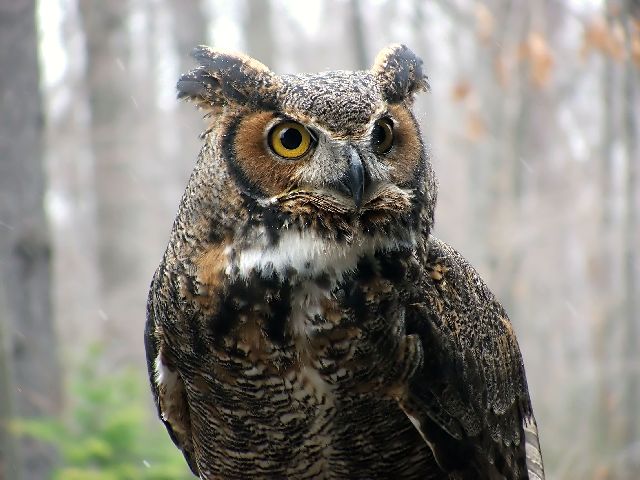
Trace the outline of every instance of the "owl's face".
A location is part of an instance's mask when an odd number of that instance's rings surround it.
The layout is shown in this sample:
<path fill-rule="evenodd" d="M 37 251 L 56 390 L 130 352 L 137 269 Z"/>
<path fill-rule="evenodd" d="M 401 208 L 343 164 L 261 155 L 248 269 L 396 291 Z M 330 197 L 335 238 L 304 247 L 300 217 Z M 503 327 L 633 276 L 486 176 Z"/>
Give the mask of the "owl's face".
<path fill-rule="evenodd" d="M 194 54 L 201 66 L 182 77 L 178 84 L 179 96 L 192 99 L 216 116 L 207 136 L 236 186 L 254 222 L 267 231 L 271 243 L 277 242 L 282 232 L 294 230 L 339 243 L 397 244 L 411 242 L 425 222 L 431 225 L 435 185 L 424 149 L 418 125 L 411 110 L 414 93 L 428 87 L 419 59 L 404 46 L 396 45 L 381 51 L 370 71 L 337 71 L 309 74 L 279 76 L 249 57 L 198 47 Z"/>

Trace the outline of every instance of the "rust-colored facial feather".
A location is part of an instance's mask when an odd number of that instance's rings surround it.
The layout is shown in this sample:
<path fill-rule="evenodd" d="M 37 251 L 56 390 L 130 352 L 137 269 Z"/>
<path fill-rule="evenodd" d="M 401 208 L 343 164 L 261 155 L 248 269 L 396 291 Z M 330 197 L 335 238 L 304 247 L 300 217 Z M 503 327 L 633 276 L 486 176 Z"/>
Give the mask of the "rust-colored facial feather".
<path fill-rule="evenodd" d="M 267 197 L 276 196 L 287 190 L 295 179 L 309 153 L 302 157 L 294 160 L 281 159 L 271 152 L 266 137 L 268 129 L 278 116 L 273 112 L 260 112 L 246 115 L 238 124 L 234 142 L 234 148 L 236 155 L 235 160 L 247 179 Z"/>
<path fill-rule="evenodd" d="M 392 149 L 384 156 L 384 160 L 391 168 L 390 178 L 391 182 L 398 185 L 402 185 L 410 183 L 415 179 L 416 172 L 423 153 L 423 146 L 420 139 L 420 133 L 413 117 L 407 108 L 404 104 L 397 104 L 393 105 L 389 105 L 388 111 L 396 122 L 394 126 L 394 141 Z"/>

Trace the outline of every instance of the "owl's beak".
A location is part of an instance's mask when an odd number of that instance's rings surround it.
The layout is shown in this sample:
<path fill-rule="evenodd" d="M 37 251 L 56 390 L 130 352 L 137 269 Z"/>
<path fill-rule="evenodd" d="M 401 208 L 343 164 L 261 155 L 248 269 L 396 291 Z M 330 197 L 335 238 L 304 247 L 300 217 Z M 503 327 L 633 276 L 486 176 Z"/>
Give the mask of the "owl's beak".
<path fill-rule="evenodd" d="M 354 200 L 356 208 L 359 210 L 362 204 L 365 186 L 365 173 L 362 161 L 357 151 L 354 147 L 349 147 L 349 170 L 347 174 L 347 186 Z"/>

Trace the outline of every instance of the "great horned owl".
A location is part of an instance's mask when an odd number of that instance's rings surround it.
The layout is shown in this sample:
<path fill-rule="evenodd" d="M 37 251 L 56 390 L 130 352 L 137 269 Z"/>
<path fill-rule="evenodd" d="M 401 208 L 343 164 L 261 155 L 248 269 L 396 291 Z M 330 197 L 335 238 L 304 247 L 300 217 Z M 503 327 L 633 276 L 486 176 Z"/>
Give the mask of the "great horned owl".
<path fill-rule="evenodd" d="M 451 479 L 544 478 L 540 448 L 520 351 L 508 317 L 474 269 L 455 250 L 431 234 L 436 200 L 436 181 L 411 109 L 415 93 L 428 88 L 421 60 L 404 45 L 393 45 L 379 52 L 371 70 L 278 75 L 254 59 L 201 46 L 193 53 L 200 66 L 179 78 L 178 96 L 194 101 L 213 120 L 203 135 L 204 144 L 180 205 L 166 251 L 150 287 L 145 338 L 150 381 L 160 417 L 195 475 L 204 478 L 390 478 Z"/>

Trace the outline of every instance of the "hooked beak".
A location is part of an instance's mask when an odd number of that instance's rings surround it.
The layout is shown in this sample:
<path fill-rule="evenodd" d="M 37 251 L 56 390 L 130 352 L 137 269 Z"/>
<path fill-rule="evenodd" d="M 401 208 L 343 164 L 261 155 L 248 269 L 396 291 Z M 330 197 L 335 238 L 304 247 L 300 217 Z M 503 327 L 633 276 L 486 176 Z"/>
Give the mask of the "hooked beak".
<path fill-rule="evenodd" d="M 348 171 L 346 175 L 346 185 L 349 190 L 351 195 L 354 200 L 356 208 L 359 210 L 362 204 L 365 187 L 365 173 L 362 161 L 357 151 L 354 147 L 349 147 L 348 150 L 347 155 L 349 155 L 348 164 Z"/>

